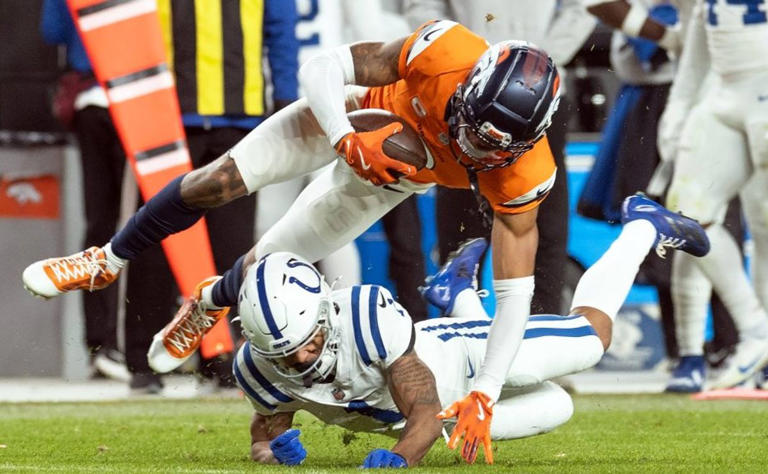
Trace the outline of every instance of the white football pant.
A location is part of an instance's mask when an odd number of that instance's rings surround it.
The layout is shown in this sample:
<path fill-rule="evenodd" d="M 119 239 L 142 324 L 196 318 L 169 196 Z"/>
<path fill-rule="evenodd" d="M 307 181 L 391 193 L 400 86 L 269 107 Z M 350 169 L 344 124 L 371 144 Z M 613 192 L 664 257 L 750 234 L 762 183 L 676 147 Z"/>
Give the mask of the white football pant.
<path fill-rule="evenodd" d="M 343 160 L 339 159 L 311 111 L 305 99 L 300 99 L 270 117 L 238 143 L 230 152 L 250 194 L 267 185 L 286 181 L 307 174 L 333 162 L 333 166 L 327 168 L 305 188 L 280 220 L 267 231 L 256 245 L 256 258 L 273 251 L 289 251 L 303 256 L 312 262 L 323 259 L 352 241 L 386 213 L 414 192 L 423 193 L 434 184 L 418 184 L 403 180 L 397 185 L 377 187 L 359 178 Z M 347 111 L 359 109 L 367 88 L 347 87 Z"/>

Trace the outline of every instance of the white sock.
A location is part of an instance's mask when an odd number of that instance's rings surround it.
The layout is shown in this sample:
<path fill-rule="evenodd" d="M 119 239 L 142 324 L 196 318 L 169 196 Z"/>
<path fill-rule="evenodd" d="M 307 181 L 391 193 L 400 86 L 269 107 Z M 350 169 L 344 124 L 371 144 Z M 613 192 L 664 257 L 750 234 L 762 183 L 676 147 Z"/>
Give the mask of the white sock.
<path fill-rule="evenodd" d="M 218 281 L 214 283 L 206 286 L 202 288 L 201 293 L 201 299 L 207 308 L 212 309 L 221 309 L 221 307 L 214 304 L 212 297 L 212 291 L 214 287 L 218 282 Z M 221 279 L 219 277 L 219 282 Z"/>
<path fill-rule="evenodd" d="M 627 296 L 636 276 L 639 266 L 643 261 L 656 240 L 657 232 L 652 223 L 646 220 L 640 219 L 630 222 L 624 226 L 620 234 L 605 253 L 583 274 L 575 290 L 571 308 L 582 307 L 590 307 L 598 309 L 608 315 L 613 321 Z"/>
<path fill-rule="evenodd" d="M 514 439 L 526 437 L 548 432 L 567 422 L 573 414 L 573 403 L 569 394 L 555 383 L 547 381 L 539 385 L 523 390 L 502 394 L 502 398 L 495 404 L 491 424 L 491 436 L 492 440 Z"/>
<path fill-rule="evenodd" d="M 489 317 L 483 306 L 477 291 L 472 288 L 465 288 L 456 296 L 452 310 L 448 316 L 453 317 L 474 319 L 481 318 L 489 318 Z"/>
<path fill-rule="evenodd" d="M 697 262 L 698 258 L 684 253 L 679 253 L 674 256 L 671 279 L 671 289 L 675 318 L 676 338 L 678 343 L 680 356 L 703 356 L 703 347 L 705 340 L 707 310 L 711 295 L 712 285 L 699 267 Z"/>
<path fill-rule="evenodd" d="M 103 251 L 104 250 L 107 262 L 107 268 L 113 273 L 119 273 L 125 266 L 129 261 L 120 257 L 119 257 L 113 253 L 111 246 L 111 241 L 102 247 Z"/>
<path fill-rule="evenodd" d="M 713 287 L 733 318 L 741 337 L 768 337 L 768 317 L 748 279 L 742 263 L 741 255 L 734 239 L 721 225 L 716 224 L 708 227 L 707 232 L 711 245 L 710 251 L 706 256 L 699 258 L 697 262 L 702 270 L 712 283 Z"/>

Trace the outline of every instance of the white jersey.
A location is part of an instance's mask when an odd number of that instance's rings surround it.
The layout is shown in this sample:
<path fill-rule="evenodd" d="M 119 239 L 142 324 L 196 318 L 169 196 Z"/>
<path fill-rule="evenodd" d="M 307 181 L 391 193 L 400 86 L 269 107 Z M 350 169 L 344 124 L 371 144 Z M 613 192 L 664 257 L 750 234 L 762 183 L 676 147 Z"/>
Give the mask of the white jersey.
<path fill-rule="evenodd" d="M 236 380 L 258 413 L 266 415 L 303 409 L 310 412 L 326 423 L 339 425 L 354 431 L 387 431 L 404 421 L 390 394 L 385 374 L 390 365 L 413 346 L 414 329 L 410 318 L 385 288 L 365 284 L 333 292 L 332 298 L 337 308 L 340 339 L 334 380 L 330 383 L 316 383 L 306 389 L 299 379 L 290 379 L 279 374 L 270 362 L 255 355 L 249 343 L 244 344 L 238 352 L 234 369 Z"/>
<path fill-rule="evenodd" d="M 768 2 L 764 0 L 699 0 L 700 14 L 705 25 L 712 70 L 723 76 L 756 70 L 766 70 L 768 66 Z"/>
<path fill-rule="evenodd" d="M 354 431 L 371 431 L 394 435 L 404 424 L 405 420 L 390 395 L 386 374 L 389 366 L 412 348 L 433 373 L 440 402 L 443 406 L 466 395 L 471 389 L 485 354 L 492 319 L 435 318 L 412 325 L 409 315 L 395 301 L 388 290 L 375 285 L 362 285 L 333 292 L 332 298 L 337 308 L 340 336 L 335 377 L 330 383 L 316 383 L 307 389 L 299 380 L 286 378 L 278 373 L 270 362 L 257 356 L 248 342 L 239 349 L 234 366 L 236 380 L 257 412 L 267 415 L 304 409 L 328 424 L 336 424 Z M 505 381 L 505 390 L 538 385 L 550 378 L 582 370 L 594 365 L 603 353 L 601 343 L 588 321 L 582 316 L 537 315 L 529 318 L 521 347 Z M 561 348 L 568 353 L 568 358 L 553 348 Z"/>

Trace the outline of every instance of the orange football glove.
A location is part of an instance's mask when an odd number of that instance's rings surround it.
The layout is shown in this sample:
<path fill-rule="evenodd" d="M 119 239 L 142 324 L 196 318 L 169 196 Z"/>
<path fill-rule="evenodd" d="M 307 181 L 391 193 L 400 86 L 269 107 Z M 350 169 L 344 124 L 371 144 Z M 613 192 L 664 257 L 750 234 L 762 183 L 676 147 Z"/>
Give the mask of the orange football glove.
<path fill-rule="evenodd" d="M 490 428 L 494 403 L 484 392 L 473 391 L 463 399 L 455 402 L 438 414 L 436 418 L 445 419 L 456 417 L 457 421 L 448 442 L 449 449 L 455 449 L 462 434 L 464 438 L 461 455 L 470 464 L 475 462 L 479 443 L 483 445 L 486 463 L 493 464 L 493 457 L 491 446 Z"/>
<path fill-rule="evenodd" d="M 416 168 L 387 156 L 382 149 L 383 143 L 388 137 L 402 131 L 403 125 L 396 121 L 379 129 L 367 132 L 351 132 L 344 136 L 335 146 L 337 153 L 345 157 L 346 161 L 361 178 L 371 181 L 375 185 L 389 184 L 396 183 L 399 177 L 412 175 L 417 172 Z"/>

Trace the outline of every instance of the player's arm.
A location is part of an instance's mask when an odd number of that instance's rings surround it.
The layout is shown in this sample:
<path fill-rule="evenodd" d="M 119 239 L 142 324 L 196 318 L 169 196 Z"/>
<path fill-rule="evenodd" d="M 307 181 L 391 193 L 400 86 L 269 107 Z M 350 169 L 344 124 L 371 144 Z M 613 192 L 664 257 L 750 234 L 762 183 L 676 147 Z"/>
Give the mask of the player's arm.
<path fill-rule="evenodd" d="M 682 45 L 679 29 L 668 26 L 650 17 L 646 8 L 638 3 L 630 3 L 626 0 L 583 0 L 587 10 L 609 26 L 619 30 L 632 37 L 641 37 L 655 42 L 661 47 L 675 54 L 680 52 Z"/>
<path fill-rule="evenodd" d="M 442 423 L 435 417 L 441 409 L 434 376 L 424 362 L 420 360 L 416 352 L 412 350 L 396 360 L 388 369 L 389 390 L 399 410 L 406 418 L 406 422 L 399 439 L 391 451 L 401 455 L 411 467 L 416 465 L 430 449 L 434 442 L 441 435 Z"/>
<path fill-rule="evenodd" d="M 270 446 L 271 441 L 291 428 L 294 414 L 294 412 L 280 413 L 267 416 L 254 412 L 250 427 L 251 439 L 251 457 L 254 461 L 266 464 L 279 464 Z"/>
<path fill-rule="evenodd" d="M 387 85 L 399 80 L 398 62 L 406 38 L 387 43 L 365 42 L 341 46 L 315 56 L 302 66 L 299 73 L 299 80 L 311 109 L 321 127 L 327 136 L 330 143 L 355 171 L 359 175 L 377 185 L 393 183 L 398 180 L 388 171 L 395 171 L 406 176 L 417 173 L 415 168 L 390 158 L 382 151 L 382 143 L 387 137 L 402 130 L 402 125 L 394 122 L 379 129 L 368 132 L 356 133 L 347 116 L 345 86 L 353 84 L 372 87 Z"/>
<path fill-rule="evenodd" d="M 460 453 L 469 464 L 475 461 L 479 446 L 483 447 L 487 464 L 493 464 L 493 456 L 491 446 L 490 429 L 493 407 L 499 396 L 507 374 L 521 344 L 526 323 L 530 314 L 530 304 L 534 287 L 534 270 L 536 250 L 538 245 L 537 208 L 517 214 L 495 213 L 492 231 L 492 259 L 494 275 L 494 289 L 496 297 L 496 310 L 494 320 L 489 333 L 484 360 L 473 389 L 467 397 L 453 403 L 440 413 L 439 417 L 444 419 L 456 417 L 456 424 L 448 442 L 449 449 L 455 449 L 463 436 L 464 440 Z"/>
<path fill-rule="evenodd" d="M 530 303 L 534 288 L 534 271 L 536 252 L 538 245 L 538 230 L 536 222 L 538 207 L 522 213 L 512 214 L 495 213 L 491 236 L 494 289 L 497 299 L 494 323 L 490 333 L 484 363 L 474 388 L 486 394 L 493 400 L 497 400 L 504 379 L 521 342 L 525 324 L 530 314 Z"/>

